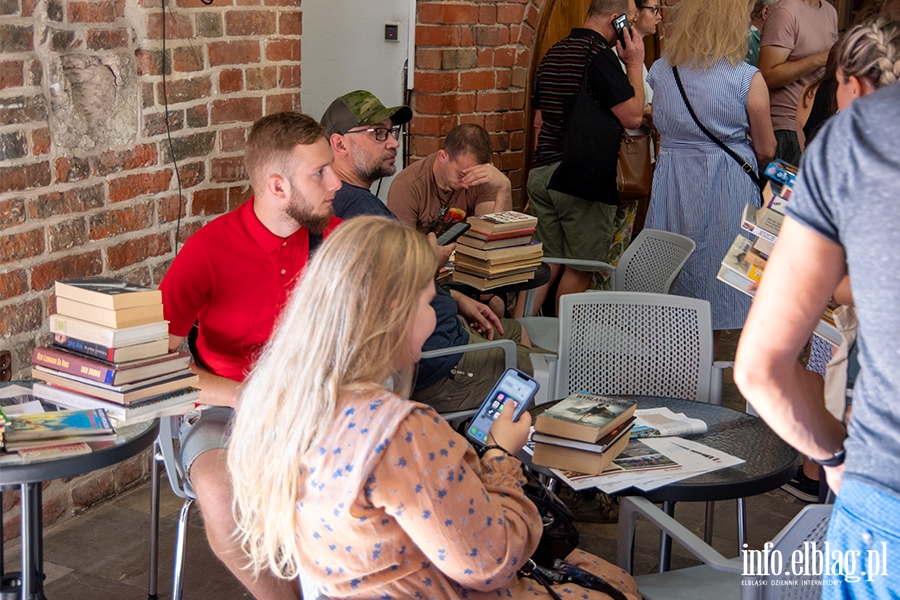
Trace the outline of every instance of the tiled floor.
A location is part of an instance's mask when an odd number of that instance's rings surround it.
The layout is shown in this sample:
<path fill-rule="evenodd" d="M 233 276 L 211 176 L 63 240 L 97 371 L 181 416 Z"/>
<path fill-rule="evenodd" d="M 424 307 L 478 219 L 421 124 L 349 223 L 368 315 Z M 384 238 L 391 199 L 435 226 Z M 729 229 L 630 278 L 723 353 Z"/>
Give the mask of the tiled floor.
<path fill-rule="evenodd" d="M 148 482 L 102 505 L 90 510 L 59 528 L 46 532 L 44 552 L 46 576 L 45 591 L 50 600 L 141 600 L 147 597 L 149 554 L 149 524 L 150 486 Z M 229 600 L 250 597 L 212 554 L 207 545 L 201 519 L 194 508 L 188 540 L 184 597 L 188 600 Z M 751 547 L 758 548 L 777 533 L 804 505 L 780 489 L 747 499 L 749 540 Z M 161 503 L 159 599 L 170 598 L 171 575 L 175 533 L 181 501 L 171 493 L 164 478 Z M 738 556 L 735 502 L 721 502 L 716 505 L 713 546 L 727 556 Z M 616 541 L 616 524 L 580 524 L 581 547 L 615 563 Z M 639 522 L 635 561 L 635 573 L 653 572 L 657 563 L 658 532 L 644 522 Z M 705 506 L 701 504 L 679 504 L 676 509 L 676 519 L 702 537 Z M 744 403 L 726 371 L 724 405 L 743 410 Z M 672 565 L 674 569 L 697 563 L 685 551 L 675 545 Z M 725 337 L 719 358 L 726 359 L 733 355 L 737 335 Z M 15 570 L 19 558 L 13 552 L 7 559 L 7 570 Z"/>

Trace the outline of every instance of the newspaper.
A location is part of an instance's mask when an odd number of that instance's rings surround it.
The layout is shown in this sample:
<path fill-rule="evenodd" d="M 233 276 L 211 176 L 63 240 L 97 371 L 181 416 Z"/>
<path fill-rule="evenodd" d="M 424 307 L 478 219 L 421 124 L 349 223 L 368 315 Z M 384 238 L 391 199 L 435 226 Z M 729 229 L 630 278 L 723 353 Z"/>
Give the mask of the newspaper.
<path fill-rule="evenodd" d="M 632 487 L 647 491 L 688 478 L 743 463 L 744 460 L 699 443 L 677 437 L 633 439 L 626 449 L 601 476 L 588 475 L 555 469 L 550 469 L 573 489 L 580 490 L 596 487 L 607 493 L 613 493 Z"/>
<path fill-rule="evenodd" d="M 635 410 L 635 422 L 631 434 L 631 439 L 654 437 L 698 435 L 707 433 L 707 424 L 700 419 L 687 417 L 684 413 L 674 413 L 669 408 L 664 407 L 660 408 Z"/>

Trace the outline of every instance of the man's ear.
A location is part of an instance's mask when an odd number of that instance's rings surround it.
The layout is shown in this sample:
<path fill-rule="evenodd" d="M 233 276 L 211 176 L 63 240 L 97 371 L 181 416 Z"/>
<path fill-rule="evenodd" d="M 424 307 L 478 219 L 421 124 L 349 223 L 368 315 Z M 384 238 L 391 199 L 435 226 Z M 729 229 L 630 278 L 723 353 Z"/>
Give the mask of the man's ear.
<path fill-rule="evenodd" d="M 760 17 L 762 21 L 765 21 L 770 12 L 771 8 L 772 7 L 766 6 L 764 6 L 760 12 Z"/>
<path fill-rule="evenodd" d="M 268 178 L 266 183 L 267 191 L 271 197 L 282 199 L 287 198 L 290 192 L 288 188 L 289 184 L 287 180 L 282 176 L 278 174 L 271 174 Z"/>
<path fill-rule="evenodd" d="M 440 149 L 438 152 L 438 160 L 442 163 L 447 163 L 449 160 L 449 155 L 444 149 Z"/>
<path fill-rule="evenodd" d="M 346 156 L 349 152 L 343 135 L 337 133 L 333 133 L 329 139 L 329 143 L 331 147 L 332 151 L 335 155 L 339 155 Z"/>

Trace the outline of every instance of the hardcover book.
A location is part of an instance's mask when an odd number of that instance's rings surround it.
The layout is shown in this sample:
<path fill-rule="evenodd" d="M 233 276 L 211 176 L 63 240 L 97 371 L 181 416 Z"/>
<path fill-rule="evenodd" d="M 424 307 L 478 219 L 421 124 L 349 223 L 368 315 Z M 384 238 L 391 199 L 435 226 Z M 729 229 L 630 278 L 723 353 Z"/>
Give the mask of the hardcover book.
<path fill-rule="evenodd" d="M 118 386 L 188 369 L 191 363 L 190 353 L 172 351 L 161 356 L 119 364 L 108 363 L 85 357 L 59 348 L 36 347 L 33 352 L 32 361 L 34 365 L 46 367 L 60 372 L 78 376 L 90 381 L 112 386 Z"/>
<path fill-rule="evenodd" d="M 168 354 L 168 338 L 164 338 L 118 348 L 79 339 L 61 334 L 54 334 L 54 346 L 91 358 L 112 363 L 121 363 L 164 355 Z"/>
<path fill-rule="evenodd" d="M 48 382 L 60 387 L 120 404 L 128 405 L 147 398 L 190 386 L 196 386 L 199 382 L 199 377 L 190 371 L 186 371 L 164 376 L 146 381 L 113 388 L 82 380 L 75 376 L 60 373 L 41 367 L 32 367 L 31 374 L 33 378 Z"/>
<path fill-rule="evenodd" d="M 107 347 L 116 348 L 168 338 L 168 321 L 160 321 L 138 326 L 123 328 L 111 328 L 59 314 L 49 316 L 49 327 L 51 332 L 75 338 L 87 342 L 99 344 Z"/>
<path fill-rule="evenodd" d="M 543 443 L 535 443 L 533 462 L 538 465 L 593 475 L 600 475 L 616 459 L 629 443 L 629 437 L 626 432 L 631 430 L 627 427 L 602 452 L 596 452 Z"/>
<path fill-rule="evenodd" d="M 632 416 L 636 407 L 636 402 L 632 399 L 600 395 L 583 392 L 576 392 L 539 415 L 535 422 L 535 431 L 544 434 L 592 443 L 595 443 Z"/>
<path fill-rule="evenodd" d="M 516 260 L 521 260 L 537 258 L 542 258 L 542 242 L 532 242 L 525 245 L 488 250 L 482 250 L 463 245 L 457 245 L 456 252 L 457 256 L 461 255 L 480 260 L 501 263 Z"/>
<path fill-rule="evenodd" d="M 37 397 L 67 409 L 78 410 L 104 408 L 109 417 L 122 425 L 126 425 L 161 417 L 191 412 L 199 399 L 199 390 L 189 387 L 145 399 L 126 406 L 71 391 L 52 385 L 36 382 L 33 393 Z"/>
<path fill-rule="evenodd" d="M 104 410 L 100 409 L 92 410 L 64 411 L 49 412 L 13 417 L 6 429 L 5 436 L 7 442 L 13 442 L 36 440 L 43 440 L 77 436 L 90 436 L 114 433 L 114 429 L 109 420 Z"/>
<path fill-rule="evenodd" d="M 514 211 L 505 211 L 507 212 L 494 213 L 478 216 L 468 217 L 467 222 L 471 225 L 471 229 L 486 234 L 490 234 L 532 228 L 536 227 L 537 223 L 537 218 L 526 214 Z"/>
<path fill-rule="evenodd" d="M 112 310 L 162 303 L 161 291 L 132 284 L 120 280 L 102 277 L 82 277 L 55 282 L 55 292 L 58 297 L 67 298 L 83 303 L 107 309 Z"/>
<path fill-rule="evenodd" d="M 63 297 L 57 297 L 57 310 L 60 314 L 115 329 L 138 326 L 163 321 L 163 304 L 156 304 L 132 307 L 114 310 L 102 308 Z"/>
<path fill-rule="evenodd" d="M 488 290 L 517 283 L 522 283 L 530 280 L 534 278 L 534 270 L 531 269 L 526 272 L 500 276 L 495 278 L 490 278 L 467 274 L 458 270 L 454 271 L 452 278 L 453 282 L 465 284 L 482 291 Z"/>

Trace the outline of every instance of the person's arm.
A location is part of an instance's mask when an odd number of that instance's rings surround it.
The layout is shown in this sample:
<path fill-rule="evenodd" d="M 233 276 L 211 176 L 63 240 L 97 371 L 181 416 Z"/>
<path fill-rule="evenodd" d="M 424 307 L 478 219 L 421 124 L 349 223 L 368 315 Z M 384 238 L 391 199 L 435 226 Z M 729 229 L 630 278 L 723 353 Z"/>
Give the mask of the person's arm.
<path fill-rule="evenodd" d="M 418 227 L 418 223 L 420 199 L 418 199 L 414 193 L 411 185 L 404 181 L 399 181 L 395 179 L 391 184 L 388 194 L 387 207 L 397 218 L 404 225 L 415 229 Z M 424 199 L 420 202 L 424 205 Z"/>
<path fill-rule="evenodd" d="M 451 295 L 457 304 L 457 311 L 459 315 L 464 317 L 473 329 L 478 332 L 481 336 L 489 340 L 493 339 L 495 329 L 503 336 L 504 332 L 501 322 L 498 317 L 488 306 L 469 297 L 455 290 L 450 290 Z"/>
<path fill-rule="evenodd" d="M 817 386 L 813 382 L 819 375 L 805 369 L 798 359 L 825 307 L 829 297 L 845 273 L 845 253 L 841 246 L 787 216 L 780 232 L 779 240 L 766 267 L 766 272 L 744 327 L 737 352 L 734 377 L 739 389 L 769 426 L 783 439 L 805 455 L 821 459 L 829 458 L 842 447 L 846 432 L 843 424 L 832 416 L 826 409 L 820 380 Z M 829 484 L 838 492 L 841 468 L 826 468 Z"/>
<path fill-rule="evenodd" d="M 839 304 L 847 306 L 855 306 L 852 294 L 851 284 L 849 275 L 845 275 L 842 279 L 835 290 L 832 298 Z"/>
<path fill-rule="evenodd" d="M 204 404 L 237 408 L 240 399 L 241 387 L 240 383 L 211 373 L 192 363 L 191 370 L 199 376 L 200 380 L 197 386 L 200 391 L 200 403 Z M 185 338 L 181 336 L 169 335 L 169 350 L 177 350 Z"/>
<path fill-rule="evenodd" d="M 804 87 L 800 95 L 795 118 L 795 131 L 798 137 L 801 151 L 805 150 L 806 142 L 804 128 L 810 116 L 812 106 L 814 102 L 816 90 L 820 84 L 815 82 Z"/>
<path fill-rule="evenodd" d="M 769 94 L 763 77 L 758 72 L 753 75 L 748 93 L 747 110 L 750 129 L 750 135 L 759 166 L 767 165 L 774 157 L 777 145 L 770 114 Z"/>
<path fill-rule="evenodd" d="M 629 129 L 636 129 L 641 126 L 644 112 L 643 64 L 644 52 L 644 46 L 641 36 L 633 33 L 631 28 L 623 30 L 626 42 L 624 49 L 619 41 L 617 44 L 617 54 L 625 65 L 627 78 L 634 91 L 633 97 L 610 108 L 623 127 Z"/>
<path fill-rule="evenodd" d="M 510 180 L 498 169 L 492 163 L 486 163 L 473 166 L 466 170 L 462 182 L 463 186 L 467 189 L 484 184 L 490 189 L 491 193 L 480 199 L 474 208 L 475 215 L 480 215 L 511 210 L 512 206 L 512 193 Z"/>
<path fill-rule="evenodd" d="M 470 445 L 431 409 L 422 407 L 414 410 L 398 428 L 370 476 L 367 491 L 370 502 L 392 516 L 430 561 L 451 580 L 466 588 L 481 591 L 491 591 L 511 586 L 524 560 L 533 553 L 540 539 L 542 528 L 540 516 L 522 490 L 524 482 L 519 461 L 499 451 L 492 451 L 479 460 Z M 527 429 L 531 422 L 526 415 L 516 425 Z M 519 449 L 507 448 L 513 454 Z"/>
<path fill-rule="evenodd" d="M 760 50 L 758 67 L 764 78 L 769 89 L 778 89 L 794 82 L 817 69 L 825 66 L 829 50 L 825 50 L 794 61 L 788 61 L 791 49 L 778 46 L 763 46 Z"/>

